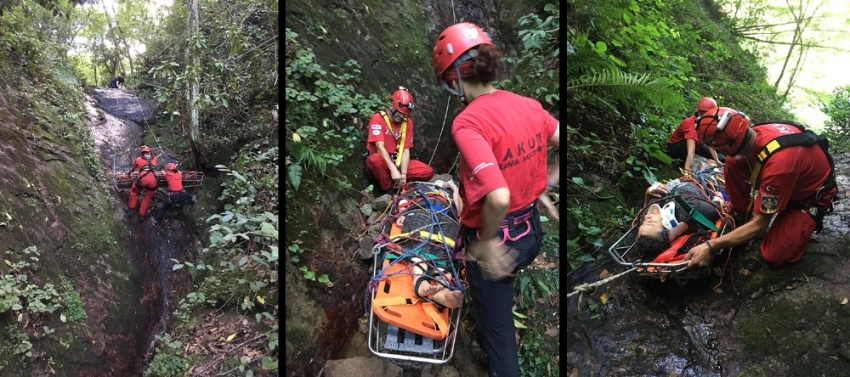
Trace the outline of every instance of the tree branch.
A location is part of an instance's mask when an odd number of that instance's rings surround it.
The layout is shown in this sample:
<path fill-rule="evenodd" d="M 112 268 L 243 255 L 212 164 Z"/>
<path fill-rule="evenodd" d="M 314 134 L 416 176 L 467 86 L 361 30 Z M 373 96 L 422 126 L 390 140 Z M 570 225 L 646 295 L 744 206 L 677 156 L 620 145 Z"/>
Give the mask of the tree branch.
<path fill-rule="evenodd" d="M 783 45 L 795 45 L 812 48 L 816 48 L 831 49 L 835 50 L 840 51 L 850 52 L 850 49 L 832 46 L 828 46 L 811 43 L 803 43 L 785 42 L 781 42 L 765 40 L 757 38 L 745 36 L 741 36 L 742 38 L 754 41 L 768 44 Z"/>

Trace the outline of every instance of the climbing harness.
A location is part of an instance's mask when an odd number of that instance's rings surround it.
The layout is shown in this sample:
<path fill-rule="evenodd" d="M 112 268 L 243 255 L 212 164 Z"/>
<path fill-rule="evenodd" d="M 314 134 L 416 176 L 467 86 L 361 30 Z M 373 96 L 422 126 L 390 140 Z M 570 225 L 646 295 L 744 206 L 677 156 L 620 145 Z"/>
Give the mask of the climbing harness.
<path fill-rule="evenodd" d="M 452 202 L 452 195 L 434 184 L 423 182 L 412 182 L 405 185 L 390 205 L 390 214 L 384 217 L 382 234 L 378 236 L 373 252 L 373 276 L 367 285 L 365 308 L 369 322 L 369 350 L 377 356 L 392 359 L 437 364 L 445 363 L 452 357 L 462 307 L 446 308 L 434 301 L 431 295 L 419 296 L 419 288 L 424 283 L 450 291 L 465 293 L 461 264 L 457 256 L 459 224 L 456 207 Z"/>
<path fill-rule="evenodd" d="M 157 179 L 157 187 L 167 187 L 167 183 L 162 172 L 157 172 L 151 166 L 149 161 L 148 167 L 151 173 L 138 173 L 134 172 L 129 174 L 125 173 L 115 173 L 113 176 L 113 182 L 118 189 L 130 189 L 133 183 L 137 181 L 145 175 L 152 173 L 156 175 Z M 182 183 L 184 188 L 200 187 L 203 182 L 204 178 L 204 173 L 200 171 L 184 171 Z M 172 160 L 165 150 L 161 145 L 157 135 L 150 130 L 150 126 L 144 117 L 145 129 L 150 131 L 154 138 L 160 151 L 159 156 L 164 156 L 167 162 L 177 162 Z M 136 95 L 131 93 L 134 100 L 139 108 L 142 108 L 141 104 Z M 117 161 L 117 151 L 114 158 L 113 171 L 115 171 L 115 161 Z M 194 161 L 194 151 L 192 151 L 193 156 Z M 197 160 L 194 165 L 197 166 Z"/>
<path fill-rule="evenodd" d="M 782 149 L 794 146 L 804 146 L 816 144 L 823 150 L 830 166 L 830 171 L 823 184 L 811 198 L 813 203 L 821 199 L 822 195 L 829 193 L 836 185 L 834 161 L 829 152 L 829 141 L 825 136 L 816 134 L 803 124 L 787 121 L 770 121 L 758 123 L 752 126 L 754 129 L 759 126 L 770 124 L 779 124 L 795 126 L 801 133 L 783 135 L 769 142 L 757 156 L 757 160 L 751 174 L 749 181 L 751 185 L 750 200 L 748 206 L 748 213 L 752 211 L 755 197 L 758 191 L 760 170 L 770 156 Z M 819 233 L 823 226 L 823 217 L 832 211 L 832 204 L 825 210 L 820 210 L 816 208 L 805 208 L 797 203 L 791 206 L 807 210 L 815 218 L 816 224 L 815 232 Z"/>
<path fill-rule="evenodd" d="M 392 124 L 388 116 L 384 110 L 378 111 L 385 121 L 387 126 L 388 131 L 396 138 L 397 142 L 396 154 L 391 154 L 391 156 L 396 155 L 393 159 L 397 167 L 401 166 L 402 159 L 404 150 L 404 146 L 406 138 L 407 127 L 408 121 L 408 117 L 404 116 L 401 127 L 400 136 L 395 133 L 392 129 Z"/>

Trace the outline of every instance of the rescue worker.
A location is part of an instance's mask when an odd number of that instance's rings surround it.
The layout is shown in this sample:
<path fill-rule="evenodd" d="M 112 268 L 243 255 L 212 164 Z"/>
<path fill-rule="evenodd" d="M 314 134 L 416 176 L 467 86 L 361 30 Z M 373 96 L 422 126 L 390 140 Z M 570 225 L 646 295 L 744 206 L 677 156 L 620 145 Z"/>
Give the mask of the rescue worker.
<path fill-rule="evenodd" d="M 813 231 L 819 231 L 822 224 L 823 215 L 831 209 L 836 190 L 831 158 L 817 143 L 778 149 L 769 156 L 757 173 L 754 187 L 750 187 L 751 176 L 758 161 L 758 155 L 764 151 L 765 146 L 783 135 L 798 134 L 802 131 L 792 124 L 780 123 L 768 123 L 749 127 L 750 120 L 744 113 L 730 108 L 721 107 L 710 110 L 697 120 L 697 129 L 701 140 L 710 146 L 728 154 L 728 158 L 724 169 L 725 187 L 733 211 L 740 215 L 752 213 L 752 218 L 729 233 L 691 249 L 685 258 L 690 261 L 688 267 L 707 266 L 716 252 L 722 249 L 744 244 L 763 234 L 764 238 L 760 246 L 760 254 L 770 269 L 777 269 L 800 260 L 805 251 L 805 247 Z"/>
<path fill-rule="evenodd" d="M 118 76 L 112 79 L 109 83 L 109 88 L 123 88 L 124 86 L 124 81 L 125 73 L 121 72 Z"/>
<path fill-rule="evenodd" d="M 182 172 L 178 170 L 176 163 L 171 162 L 166 164 L 164 173 L 163 174 L 168 186 L 168 200 L 164 201 L 163 205 L 154 218 L 154 224 L 161 222 L 164 217 L 167 210 L 174 205 L 185 201 L 189 201 L 193 204 L 196 202 L 194 196 L 191 195 L 184 189 L 182 184 L 183 176 Z"/>
<path fill-rule="evenodd" d="M 684 119 L 679 125 L 671 134 L 667 143 L 669 153 L 671 157 L 684 160 L 683 170 L 688 171 L 693 170 L 693 157 L 695 153 L 706 158 L 714 161 L 719 168 L 725 161 L 725 156 L 709 146 L 707 146 L 700 141 L 695 128 L 695 121 L 697 117 L 701 116 L 707 111 L 713 108 L 717 107 L 715 100 L 708 97 L 703 97 L 697 104 L 694 114 Z"/>
<path fill-rule="evenodd" d="M 478 340 L 488 357 L 489 376 L 519 376 L 517 345 L 512 310 L 514 290 L 513 277 L 517 270 L 530 264 L 538 254 L 542 244 L 542 231 L 537 204 L 538 196 L 547 195 L 547 187 L 558 185 L 557 161 L 547 179 L 547 144 L 559 147 L 559 122 L 535 100 L 492 87 L 503 71 L 502 54 L 483 30 L 475 24 L 464 22 L 447 27 L 437 38 L 432 56 L 437 83 L 453 96 L 462 109 L 453 122 L 452 135 L 460 153 L 460 188 L 463 207 L 460 218 L 462 226 L 461 237 L 466 256 L 466 268 L 473 301 Z"/>
<path fill-rule="evenodd" d="M 157 157 L 152 155 L 151 148 L 143 144 L 140 151 L 140 156 L 135 159 L 131 168 L 128 172 L 128 175 L 136 170 L 140 171 L 137 177 L 133 182 L 130 192 L 128 205 L 130 214 L 135 209 L 141 189 L 145 189 L 145 193 L 140 206 L 139 211 L 140 217 L 139 222 L 142 222 L 147 214 L 151 204 L 152 199 L 157 189 L 158 181 L 157 177 L 155 173 L 157 164 Z"/>
<path fill-rule="evenodd" d="M 414 107 L 413 95 L 404 87 L 400 87 L 390 96 L 391 106 L 385 111 L 379 111 L 372 115 L 368 123 L 368 133 L 366 146 L 368 153 L 365 159 L 365 166 L 367 174 L 377 180 L 381 190 L 390 193 L 393 187 L 400 187 L 410 181 L 428 181 L 433 177 L 434 171 L 431 167 L 417 160 L 410 158 L 410 150 L 413 146 L 414 125 L 410 115 Z"/>

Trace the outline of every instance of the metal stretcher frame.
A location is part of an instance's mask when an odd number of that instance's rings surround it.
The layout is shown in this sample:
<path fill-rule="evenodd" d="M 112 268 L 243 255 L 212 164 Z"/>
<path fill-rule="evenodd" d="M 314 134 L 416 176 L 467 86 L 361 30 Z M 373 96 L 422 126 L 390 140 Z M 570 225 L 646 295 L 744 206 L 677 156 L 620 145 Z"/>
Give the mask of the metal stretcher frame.
<path fill-rule="evenodd" d="M 379 357 L 396 360 L 437 365 L 448 363 L 453 357 L 462 311 L 462 305 L 454 309 L 449 309 L 448 329 L 446 338 L 442 340 L 436 340 L 420 336 L 387 323 L 376 316 L 373 310 L 369 309 L 368 328 L 368 346 L 371 353 Z M 373 260 L 372 277 L 376 276 L 380 271 L 383 260 L 387 251 L 386 245 L 375 245 L 373 252 Z M 430 182 L 409 182 L 410 185 L 424 185 L 433 189 L 437 188 L 435 184 Z M 373 290 L 370 297 L 370 304 L 376 298 L 376 294 Z M 416 344 L 417 337 L 421 340 L 421 344 Z M 396 212 L 394 207 L 391 212 Z M 404 340 L 400 340 L 403 336 Z"/>
<path fill-rule="evenodd" d="M 130 189 L 132 186 L 133 180 L 138 176 L 139 172 L 134 172 L 130 174 L 124 173 L 116 173 L 112 176 L 113 182 L 118 189 Z M 199 171 L 184 171 L 182 182 L 184 188 L 191 187 L 198 187 L 203 183 L 204 177 L 204 173 Z M 164 188 L 168 187 L 167 183 L 162 172 L 155 172 L 158 183 L 158 187 Z"/>
<path fill-rule="evenodd" d="M 630 258 L 628 254 L 635 248 L 635 241 L 627 242 L 627 240 L 636 238 L 639 225 L 638 223 L 631 228 L 611 246 L 608 248 L 608 252 L 617 264 L 627 267 L 638 267 L 636 271 L 639 277 L 648 278 L 660 278 L 666 275 L 675 279 L 679 284 L 683 284 L 682 280 L 686 280 L 695 279 L 705 275 L 705 269 L 687 269 L 688 261 L 684 261 L 672 263 L 665 263 L 639 262 L 639 258 Z M 716 236 L 723 236 L 730 230 L 730 226 L 725 222 Z M 725 257 L 730 248 L 720 250 L 721 256 Z M 715 258 L 714 261 L 720 260 Z"/>
<path fill-rule="evenodd" d="M 368 345 L 370 352 L 377 356 L 390 359 L 433 364 L 444 364 L 450 361 L 454 353 L 455 344 L 461 318 L 462 306 L 455 309 L 449 309 L 449 325 L 448 334 L 444 340 L 437 340 L 421 337 L 423 344 L 416 345 L 416 335 L 388 324 L 376 317 L 373 311 L 369 310 L 369 323 Z M 376 245 L 373 261 L 373 277 L 378 274 L 380 265 L 384 257 L 385 245 Z M 375 292 L 371 292 L 370 302 L 375 299 Z M 416 356 L 432 354 L 432 357 Z M 403 336 L 405 341 L 398 341 Z"/>

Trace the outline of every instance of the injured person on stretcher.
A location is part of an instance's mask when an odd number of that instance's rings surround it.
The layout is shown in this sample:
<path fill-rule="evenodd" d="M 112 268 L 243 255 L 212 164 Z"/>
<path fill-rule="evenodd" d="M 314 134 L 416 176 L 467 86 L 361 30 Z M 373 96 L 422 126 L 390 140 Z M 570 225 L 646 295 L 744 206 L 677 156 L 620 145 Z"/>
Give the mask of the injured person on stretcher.
<path fill-rule="evenodd" d="M 459 290 L 453 288 L 452 279 L 454 278 L 450 272 L 443 268 L 439 267 L 435 270 L 426 260 L 418 257 L 412 257 L 411 261 L 414 265 L 414 288 L 416 296 L 436 303 L 450 309 L 458 308 L 463 303 L 463 293 Z M 452 181 L 445 182 L 437 181 L 436 186 L 451 190 L 456 213 L 460 213 L 462 209 L 462 204 L 456 184 Z M 402 215 L 396 220 L 396 224 L 402 229 L 404 233 L 410 233 L 411 225 L 410 221 L 405 228 L 405 221 L 407 216 Z M 414 210 L 409 212 L 408 216 L 415 216 L 417 214 Z"/>
<path fill-rule="evenodd" d="M 657 257 L 661 252 L 671 248 L 673 241 L 681 236 L 711 230 L 724 213 L 728 213 L 727 201 L 722 190 L 722 184 L 714 177 L 699 175 L 700 181 L 685 177 L 671 181 L 665 185 L 657 183 L 648 188 L 645 194 L 645 206 L 640 212 L 644 214 L 641 220 L 635 245 L 637 255 L 644 261 L 650 261 Z"/>

